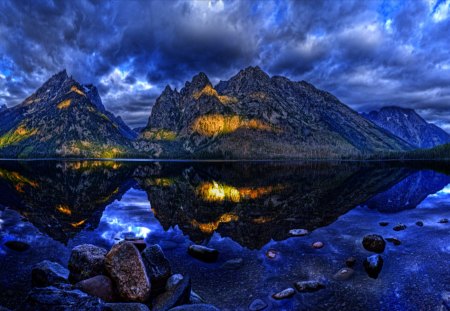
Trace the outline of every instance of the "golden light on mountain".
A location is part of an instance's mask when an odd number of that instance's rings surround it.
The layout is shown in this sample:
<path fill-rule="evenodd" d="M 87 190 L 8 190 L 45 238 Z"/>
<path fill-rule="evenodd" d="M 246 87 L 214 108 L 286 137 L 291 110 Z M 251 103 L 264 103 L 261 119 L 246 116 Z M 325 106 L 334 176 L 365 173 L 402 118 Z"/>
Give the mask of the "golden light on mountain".
<path fill-rule="evenodd" d="M 61 110 L 62 109 L 68 109 L 66 108 L 70 107 L 71 101 L 71 99 L 67 99 L 61 102 L 57 105 L 57 108 Z"/>
<path fill-rule="evenodd" d="M 70 224 L 73 228 L 77 228 L 84 224 L 85 223 L 87 219 L 83 220 L 79 221 L 80 222 L 70 223 Z"/>
<path fill-rule="evenodd" d="M 218 228 L 221 223 L 225 223 L 234 222 L 239 220 L 238 216 L 232 213 L 228 213 L 221 215 L 220 218 L 212 222 L 204 223 L 197 222 L 196 219 L 192 220 L 191 224 L 195 227 L 200 229 L 203 233 L 207 233 L 209 234 L 214 232 Z"/>
<path fill-rule="evenodd" d="M 57 205 L 56 208 L 56 210 L 63 214 L 70 216 L 72 213 L 71 209 L 66 205 Z"/>
<path fill-rule="evenodd" d="M 257 199 L 262 196 L 270 194 L 284 188 L 280 185 L 261 187 L 244 187 L 238 188 L 228 185 L 220 183 L 214 182 L 203 182 L 198 186 L 196 190 L 199 197 L 205 201 L 210 202 L 223 202 L 225 201 L 237 203 L 243 200 Z"/>
<path fill-rule="evenodd" d="M 208 84 L 201 90 L 193 94 L 193 96 L 197 101 L 202 95 L 211 96 L 216 98 L 223 104 L 230 104 L 237 103 L 237 98 L 223 95 L 219 95 L 217 91 L 209 84 Z"/>
<path fill-rule="evenodd" d="M 77 86 L 76 87 L 75 85 L 71 87 L 70 92 L 74 92 L 82 96 L 85 96 L 85 93 L 78 89 Z"/>

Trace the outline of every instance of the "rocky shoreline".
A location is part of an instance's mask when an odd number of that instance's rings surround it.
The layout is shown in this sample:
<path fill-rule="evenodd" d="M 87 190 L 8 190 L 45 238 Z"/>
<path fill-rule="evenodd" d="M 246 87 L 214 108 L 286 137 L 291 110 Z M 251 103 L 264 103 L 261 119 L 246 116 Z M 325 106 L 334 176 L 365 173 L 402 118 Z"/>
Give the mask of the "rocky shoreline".
<path fill-rule="evenodd" d="M 89 244 L 80 245 L 73 247 L 67 269 L 56 262 L 45 260 L 35 265 L 32 270 L 31 280 L 33 287 L 23 302 L 16 310 L 91 310 L 114 311 L 118 310 L 135 311 L 185 311 L 189 310 L 210 311 L 215 311 L 219 309 L 207 303 L 197 294 L 192 289 L 189 275 L 173 274 L 171 265 L 158 244 L 148 245 L 143 240 L 131 237 L 118 242 L 109 250 Z M 200 260 L 205 253 L 208 260 L 209 249 L 200 246 L 196 246 L 194 252 Z M 0 310 L 9 310 L 1 307 Z"/>

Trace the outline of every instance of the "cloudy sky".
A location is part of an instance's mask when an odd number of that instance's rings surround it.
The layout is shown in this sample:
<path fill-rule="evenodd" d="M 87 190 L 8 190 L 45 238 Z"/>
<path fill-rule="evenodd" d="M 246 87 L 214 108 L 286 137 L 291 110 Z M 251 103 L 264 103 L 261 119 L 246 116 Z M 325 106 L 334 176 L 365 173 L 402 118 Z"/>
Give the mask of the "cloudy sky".
<path fill-rule="evenodd" d="M 166 84 L 179 88 L 197 72 L 204 71 L 213 82 L 228 79 L 240 69 L 256 64 L 271 75 L 283 75 L 295 80 L 305 80 L 334 94 L 345 103 L 361 113 L 387 105 L 395 105 L 414 108 L 428 120 L 450 130 L 450 0 L 372 1 L 353 0 L 337 1 L 207 1 L 104 1 L 82 0 L 72 1 L 0 0 L 0 104 L 11 106 L 18 104 L 53 74 L 65 68 L 81 83 L 93 83 L 98 86 L 106 107 L 123 118 L 132 127 L 145 124 L 154 101 Z"/>

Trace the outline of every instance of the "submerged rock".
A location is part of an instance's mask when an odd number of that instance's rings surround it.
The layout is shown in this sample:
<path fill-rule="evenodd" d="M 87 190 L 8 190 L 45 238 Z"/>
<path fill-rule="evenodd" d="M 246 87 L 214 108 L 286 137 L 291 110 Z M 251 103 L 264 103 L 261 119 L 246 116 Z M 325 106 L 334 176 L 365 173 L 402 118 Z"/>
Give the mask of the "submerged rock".
<path fill-rule="evenodd" d="M 356 258 L 354 257 L 350 257 L 346 259 L 345 263 L 347 267 L 351 268 L 355 266 L 356 262 Z"/>
<path fill-rule="evenodd" d="M 15 251 L 19 252 L 23 252 L 29 249 L 30 247 L 30 245 L 24 242 L 20 241 L 7 241 L 7 242 L 3 244 L 8 248 Z"/>
<path fill-rule="evenodd" d="M 442 219 L 441 219 L 437 222 L 443 224 L 445 223 L 448 223 L 450 221 L 448 219 L 444 218 Z"/>
<path fill-rule="evenodd" d="M 380 224 L 379 225 L 383 227 L 390 225 L 389 224 L 389 222 L 383 221 L 378 223 Z"/>
<path fill-rule="evenodd" d="M 161 294 L 154 299 L 153 304 L 152 311 L 166 311 L 171 309 L 177 306 L 182 305 L 189 303 L 191 291 L 191 281 L 189 276 L 184 276 L 182 280 L 177 283 L 174 287 Z M 199 306 L 196 304 L 192 306 Z"/>
<path fill-rule="evenodd" d="M 370 278 L 377 278 L 382 269 L 383 264 L 383 260 L 381 256 L 379 255 L 373 255 L 371 256 L 366 258 L 363 264 L 366 271 Z"/>
<path fill-rule="evenodd" d="M 309 234 L 309 231 L 305 229 L 293 229 L 289 231 L 289 235 L 295 237 L 297 237 L 304 236 Z"/>
<path fill-rule="evenodd" d="M 222 269 L 231 270 L 237 270 L 241 268 L 244 262 L 242 258 L 236 258 L 226 261 L 221 267 Z"/>
<path fill-rule="evenodd" d="M 145 267 L 148 276 L 151 282 L 152 290 L 157 291 L 164 289 L 168 278 L 172 275 L 172 269 L 170 263 L 164 254 L 160 246 L 156 244 L 147 247 L 141 254 Z"/>
<path fill-rule="evenodd" d="M 295 290 L 292 288 L 287 288 L 283 290 L 272 295 L 273 298 L 278 300 L 290 298 L 295 294 Z"/>
<path fill-rule="evenodd" d="M 150 309 L 145 304 L 137 303 L 106 303 L 104 309 L 101 311 L 150 311 Z"/>
<path fill-rule="evenodd" d="M 325 288 L 325 285 L 318 281 L 311 280 L 307 281 L 299 281 L 295 283 L 294 284 L 295 288 L 300 292 L 312 292 L 317 291 L 321 289 Z"/>
<path fill-rule="evenodd" d="M 420 227 L 423 227 L 424 223 L 421 221 L 417 221 L 415 224 Z"/>
<path fill-rule="evenodd" d="M 108 277 L 103 275 L 100 275 L 84 280 L 76 284 L 75 288 L 79 289 L 88 294 L 102 299 L 103 300 L 108 302 L 112 302 L 116 300 L 115 297 L 114 289 L 112 280 Z"/>
<path fill-rule="evenodd" d="M 118 244 L 114 245 L 110 251 L 106 256 L 105 261 L 105 266 L 107 271 L 117 288 L 118 293 L 121 298 L 127 301 L 144 302 L 149 298 L 151 287 L 149 279 L 140 253 L 136 247 L 130 242 L 125 241 Z"/>
<path fill-rule="evenodd" d="M 396 246 L 401 245 L 401 241 L 396 238 L 386 238 L 386 242 L 387 241 L 395 245 Z"/>
<path fill-rule="evenodd" d="M 35 265 L 32 269 L 32 285 L 39 287 L 45 287 L 60 283 L 68 283 L 69 271 L 58 263 L 53 262 L 45 260 Z"/>
<path fill-rule="evenodd" d="M 190 245 L 188 249 L 188 254 L 195 258 L 196 258 L 205 262 L 215 262 L 218 258 L 219 252 L 215 249 L 200 245 Z"/>
<path fill-rule="evenodd" d="M 324 247 L 324 243 L 320 241 L 316 241 L 318 242 L 314 242 L 312 245 L 312 247 L 316 249 L 320 249 L 320 248 Z"/>
<path fill-rule="evenodd" d="M 350 268 L 343 268 L 341 269 L 333 275 L 333 279 L 340 281 L 348 280 L 349 279 L 353 276 L 354 272 L 354 270 Z"/>
<path fill-rule="evenodd" d="M 405 230 L 407 228 L 406 225 L 399 223 L 401 224 L 398 224 L 395 226 L 393 228 L 394 231 L 398 231 Z"/>
<path fill-rule="evenodd" d="M 105 256 L 107 252 L 106 249 L 102 248 L 89 244 L 82 244 L 72 249 L 71 255 L 69 260 L 68 267 L 70 272 L 69 279 L 73 282 L 77 282 L 99 275 L 106 273 L 104 267 Z"/>
<path fill-rule="evenodd" d="M 256 299 L 249 305 L 248 309 L 251 311 L 259 311 L 263 310 L 268 307 L 268 304 L 261 299 Z"/>
<path fill-rule="evenodd" d="M 372 252 L 381 253 L 384 251 L 386 243 L 381 235 L 371 234 L 369 235 L 364 236 L 362 243 L 363 247 L 367 250 Z"/>
<path fill-rule="evenodd" d="M 29 293 L 24 303 L 17 309 L 23 311 L 37 311 L 60 310 L 98 311 L 102 310 L 104 303 L 98 298 L 93 297 L 79 290 L 70 290 L 53 287 L 38 288 L 35 288 Z"/>
<path fill-rule="evenodd" d="M 219 311 L 219 309 L 212 305 L 208 304 L 197 304 L 193 305 L 185 304 L 187 305 L 182 305 L 171 309 L 168 311 Z"/>

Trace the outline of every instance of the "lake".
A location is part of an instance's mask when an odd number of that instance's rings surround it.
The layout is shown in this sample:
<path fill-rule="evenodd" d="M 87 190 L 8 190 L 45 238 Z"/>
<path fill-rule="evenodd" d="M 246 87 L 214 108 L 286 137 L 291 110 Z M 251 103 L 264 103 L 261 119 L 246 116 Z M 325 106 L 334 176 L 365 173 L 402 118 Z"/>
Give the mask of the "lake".
<path fill-rule="evenodd" d="M 47 258 L 66 266 L 73 246 L 85 243 L 110 248 L 116 240 L 128 235 L 143 237 L 148 244 L 159 244 L 170 261 L 174 272 L 191 275 L 193 290 L 208 302 L 224 310 L 247 310 L 254 299 L 262 299 L 267 306 L 265 310 L 436 310 L 442 306 L 443 295 L 450 290 L 450 224 L 442 220 L 450 218 L 450 164 L 435 162 L 145 162 L 122 161 L 0 161 L 0 304 L 11 308 L 24 299 L 31 286 L 31 266 Z M 363 266 L 364 259 L 373 254 L 362 247 L 362 237 L 371 233 L 400 240 L 400 245 L 388 242 L 382 256 L 384 264 L 377 278 L 369 277 Z M 271 295 L 303 280 L 321 280 L 326 288 L 310 293 L 297 293 L 290 299 L 274 300 Z M 187 254 L 187 247 L 195 242 L 217 249 L 220 253 L 218 262 L 203 263 Z M 345 281 L 332 278 L 350 256 L 355 258 L 354 274 Z M 5 246 L 7 241 L 23 241 L 31 246 L 20 253 Z M 306 229 L 311 233 L 300 237 L 290 237 L 290 229 Z M 399 224 L 406 224 L 406 229 L 398 231 L 392 229 Z M 313 248 L 312 244 L 319 241 L 325 245 L 319 249 Z M 240 259 L 237 265 L 224 264 L 231 259 Z M 415 225 L 420 220 L 424 226 Z"/>

